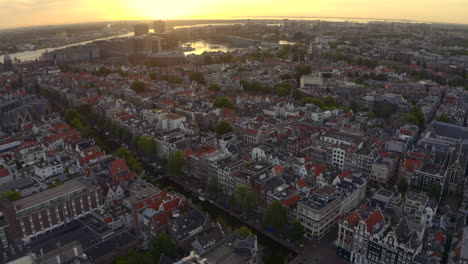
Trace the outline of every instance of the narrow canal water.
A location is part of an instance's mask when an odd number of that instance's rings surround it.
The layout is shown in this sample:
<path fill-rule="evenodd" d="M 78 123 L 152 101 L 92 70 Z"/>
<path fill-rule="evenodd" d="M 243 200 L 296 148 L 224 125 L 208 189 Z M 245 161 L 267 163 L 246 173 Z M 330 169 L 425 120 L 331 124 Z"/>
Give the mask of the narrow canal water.
<path fill-rule="evenodd" d="M 164 179 L 157 182 L 160 188 L 165 188 L 172 187 L 177 192 L 183 195 L 198 207 L 203 209 L 204 212 L 208 213 L 213 220 L 221 218 L 228 227 L 233 230 L 244 225 L 243 223 L 234 217 L 222 210 L 212 205 L 208 201 L 203 202 L 191 193 L 186 191 L 183 187 L 167 179 Z M 259 263 L 272 264 L 281 264 L 288 263 L 293 260 L 296 255 L 297 254 L 284 247 L 260 233 L 253 230 L 253 231 L 257 236 L 259 249 L 258 260 Z"/>

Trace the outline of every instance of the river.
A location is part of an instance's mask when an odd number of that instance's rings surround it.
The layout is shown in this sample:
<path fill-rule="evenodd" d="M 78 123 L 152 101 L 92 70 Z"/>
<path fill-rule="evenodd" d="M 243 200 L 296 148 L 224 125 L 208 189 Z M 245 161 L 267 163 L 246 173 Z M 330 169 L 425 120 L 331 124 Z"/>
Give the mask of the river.
<path fill-rule="evenodd" d="M 46 48 L 30 51 L 25 51 L 9 54 L 9 56 L 13 59 L 17 58 L 18 59 L 22 61 L 34 60 L 39 59 L 44 52 L 48 51 L 52 51 L 69 47 L 82 45 L 91 43 L 95 41 L 104 40 L 115 38 L 117 38 L 133 36 L 134 34 L 133 32 L 129 32 L 124 34 L 116 35 L 109 37 L 102 38 L 85 41 L 66 45 L 57 47 L 50 48 Z"/>

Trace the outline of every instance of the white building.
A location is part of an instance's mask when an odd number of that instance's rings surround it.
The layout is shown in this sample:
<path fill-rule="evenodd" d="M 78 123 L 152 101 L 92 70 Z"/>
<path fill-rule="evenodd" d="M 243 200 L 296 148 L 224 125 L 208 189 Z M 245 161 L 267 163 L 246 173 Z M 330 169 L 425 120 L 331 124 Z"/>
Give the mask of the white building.
<path fill-rule="evenodd" d="M 62 164 L 56 161 L 53 162 L 49 164 L 39 164 L 34 166 L 34 172 L 37 177 L 41 178 L 41 180 L 44 180 L 50 177 L 58 174 L 63 173 L 64 169 Z"/>
<path fill-rule="evenodd" d="M 323 84 L 323 80 L 321 72 L 316 72 L 316 73 L 309 75 L 305 75 L 301 76 L 300 81 L 300 88 L 304 88 L 312 86 L 322 86 Z"/>
<path fill-rule="evenodd" d="M 171 130 L 175 129 L 180 128 L 183 123 L 186 122 L 186 117 L 182 115 L 171 113 L 166 113 L 168 114 L 164 114 L 159 117 L 159 121 L 161 124 L 161 128 L 164 130 Z"/>

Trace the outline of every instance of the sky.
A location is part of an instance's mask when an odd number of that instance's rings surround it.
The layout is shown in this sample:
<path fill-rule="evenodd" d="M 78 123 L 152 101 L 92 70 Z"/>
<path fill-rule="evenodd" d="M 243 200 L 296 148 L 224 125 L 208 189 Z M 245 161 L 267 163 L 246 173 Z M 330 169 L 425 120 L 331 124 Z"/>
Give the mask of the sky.
<path fill-rule="evenodd" d="M 0 0 L 0 28 L 8 28 L 24 26 L 43 25 L 120 20 L 184 19 L 212 19 L 263 16 L 275 16 L 290 17 L 303 16 L 399 19 L 434 22 L 468 23 L 468 0 L 287 0 L 156 0 Z"/>

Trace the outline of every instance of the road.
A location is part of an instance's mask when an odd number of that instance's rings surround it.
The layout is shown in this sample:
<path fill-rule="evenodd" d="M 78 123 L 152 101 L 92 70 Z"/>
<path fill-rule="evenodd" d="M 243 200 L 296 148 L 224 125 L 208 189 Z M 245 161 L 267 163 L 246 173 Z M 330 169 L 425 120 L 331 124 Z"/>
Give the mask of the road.
<path fill-rule="evenodd" d="M 312 264 L 316 263 L 327 264 L 339 264 L 343 263 L 344 264 L 348 263 L 347 261 L 337 255 L 335 246 L 333 246 L 333 242 L 336 238 L 337 230 L 334 229 L 321 239 L 319 240 L 310 240 L 306 239 L 302 251 L 298 255 L 290 264 Z"/>

